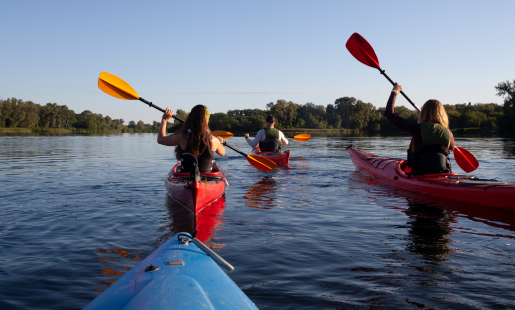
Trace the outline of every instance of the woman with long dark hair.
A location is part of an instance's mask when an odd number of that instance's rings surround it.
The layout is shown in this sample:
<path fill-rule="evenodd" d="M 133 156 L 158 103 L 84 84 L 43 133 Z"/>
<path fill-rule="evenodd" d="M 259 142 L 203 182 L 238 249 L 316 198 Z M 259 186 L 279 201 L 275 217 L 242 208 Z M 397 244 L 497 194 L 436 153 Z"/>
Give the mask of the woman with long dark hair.
<path fill-rule="evenodd" d="M 170 146 L 176 146 L 175 152 L 177 160 L 182 160 L 183 171 L 189 171 L 194 164 L 198 162 L 198 166 L 201 173 L 211 172 L 214 161 L 214 152 L 222 156 L 225 156 L 225 149 L 223 145 L 223 138 L 212 135 L 208 125 L 210 113 L 206 106 L 202 105 L 195 105 L 189 114 L 184 124 L 182 129 L 171 135 L 166 135 L 166 125 L 168 120 L 173 117 L 173 112 L 167 108 L 163 115 L 160 129 L 157 141 L 160 144 Z"/>
<path fill-rule="evenodd" d="M 408 166 L 413 174 L 430 174 L 451 172 L 451 167 L 449 159 L 449 151 L 454 149 L 455 143 L 452 132 L 448 129 L 449 125 L 448 116 L 442 103 L 434 99 L 430 99 L 423 105 L 417 122 L 405 119 L 394 113 L 395 99 L 402 89 L 401 85 L 396 83 L 393 88 L 384 113 L 385 117 L 401 129 L 407 131 L 413 136 L 408 151 Z"/>

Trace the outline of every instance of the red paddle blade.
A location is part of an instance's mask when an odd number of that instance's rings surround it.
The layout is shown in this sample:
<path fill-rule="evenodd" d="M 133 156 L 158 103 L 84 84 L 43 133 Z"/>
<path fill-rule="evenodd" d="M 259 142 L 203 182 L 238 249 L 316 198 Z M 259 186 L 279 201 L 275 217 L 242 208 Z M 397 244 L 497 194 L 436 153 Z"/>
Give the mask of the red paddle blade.
<path fill-rule="evenodd" d="M 268 172 L 274 170 L 277 166 L 277 164 L 269 159 L 266 158 L 262 156 L 256 155 L 247 155 L 246 157 L 249 163 L 256 168 L 264 172 Z"/>
<path fill-rule="evenodd" d="M 479 167 L 479 163 L 473 154 L 472 154 L 467 150 L 463 148 L 455 147 L 453 151 L 456 162 L 460 167 L 463 170 L 467 173 L 471 172 L 475 170 Z"/>
<path fill-rule="evenodd" d="M 354 33 L 349 39 L 346 44 L 346 46 L 349 51 L 357 60 L 366 65 L 374 68 L 379 69 L 380 68 L 379 61 L 372 46 L 360 35 L 358 33 Z"/>

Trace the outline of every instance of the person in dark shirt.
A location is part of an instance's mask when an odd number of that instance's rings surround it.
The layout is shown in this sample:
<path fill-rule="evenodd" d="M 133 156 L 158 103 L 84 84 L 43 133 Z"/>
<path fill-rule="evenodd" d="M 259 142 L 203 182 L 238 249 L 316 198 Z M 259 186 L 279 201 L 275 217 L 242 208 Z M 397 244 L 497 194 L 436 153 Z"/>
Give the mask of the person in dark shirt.
<path fill-rule="evenodd" d="M 455 144 L 452 132 L 448 128 L 449 124 L 448 120 L 448 116 L 442 103 L 434 99 L 430 99 L 423 105 L 417 122 L 407 120 L 394 113 L 395 100 L 397 96 L 403 88 L 397 82 L 393 88 L 388 101 L 384 115 L 385 117 L 399 128 L 408 132 L 413 136 L 408 151 L 408 168 L 403 171 L 408 173 L 419 174 L 424 174 L 447 173 L 452 172 L 449 157 L 449 151 L 454 150 Z"/>
<path fill-rule="evenodd" d="M 193 165 L 197 164 L 201 173 L 211 172 L 214 161 L 214 152 L 222 156 L 225 156 L 225 149 L 223 145 L 223 138 L 212 135 L 209 129 L 208 124 L 210 114 L 208 109 L 203 105 L 198 105 L 193 107 L 186 120 L 182 129 L 174 134 L 166 136 L 166 122 L 173 116 L 173 112 L 167 108 L 163 115 L 160 129 L 157 141 L 160 144 L 170 146 L 176 146 L 175 152 L 177 160 L 181 160 L 184 171 L 190 171 Z"/>

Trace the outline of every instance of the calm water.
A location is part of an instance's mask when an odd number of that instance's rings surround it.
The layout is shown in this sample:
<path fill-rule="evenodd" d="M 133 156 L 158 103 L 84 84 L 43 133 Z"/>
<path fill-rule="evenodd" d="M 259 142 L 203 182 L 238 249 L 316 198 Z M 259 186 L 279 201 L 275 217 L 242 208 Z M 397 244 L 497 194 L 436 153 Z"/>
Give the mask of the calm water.
<path fill-rule="evenodd" d="M 291 167 L 268 173 L 256 171 L 244 158 L 228 149 L 228 156 L 218 159 L 229 180 L 225 202 L 214 207 L 199 222 L 199 236 L 237 269 L 229 275 L 260 309 L 493 309 L 515 308 L 515 213 L 427 196 L 380 185 L 357 173 L 345 149 L 349 145 L 374 154 L 404 157 L 409 137 L 373 137 L 317 137 L 304 144 L 292 140 L 288 149 L 292 150 Z M 0 136 L 0 309 L 80 309 L 178 230 L 190 228 L 193 222 L 167 199 L 164 178 L 174 163 L 173 148 L 158 145 L 154 134 L 124 134 L 100 136 Z M 475 175 L 515 182 L 515 140 L 508 138 L 458 138 L 457 145 L 466 148 L 478 157 L 480 166 Z M 237 148 L 248 150 L 244 138 L 232 138 L 229 142 Z M 454 164 L 454 172 L 463 172 Z"/>

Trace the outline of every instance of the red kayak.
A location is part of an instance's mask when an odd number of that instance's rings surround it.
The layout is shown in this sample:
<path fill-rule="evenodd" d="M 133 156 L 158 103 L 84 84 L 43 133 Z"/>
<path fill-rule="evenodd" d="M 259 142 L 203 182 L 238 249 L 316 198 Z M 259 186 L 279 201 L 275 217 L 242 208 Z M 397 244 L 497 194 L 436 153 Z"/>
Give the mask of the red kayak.
<path fill-rule="evenodd" d="M 402 170 L 407 166 L 407 160 L 383 157 L 359 151 L 349 147 L 348 151 L 356 170 L 372 178 L 381 183 L 436 196 L 462 201 L 511 210 L 515 210 L 515 183 L 509 183 L 488 179 L 480 179 L 473 176 L 463 175 L 459 175 L 456 173 L 448 173 L 424 175 L 409 175 Z"/>
<path fill-rule="evenodd" d="M 196 214 L 203 210 L 206 207 L 219 199 L 224 194 L 226 181 L 225 175 L 214 162 L 213 167 L 213 171 L 209 173 L 200 173 L 201 182 L 195 182 L 191 177 L 189 172 L 179 172 L 181 163 L 179 163 L 174 166 L 168 175 L 165 182 L 168 193 L 170 197 L 186 207 Z"/>
<path fill-rule="evenodd" d="M 252 152 L 256 155 L 263 156 L 266 158 L 271 160 L 278 165 L 286 165 L 286 167 L 289 163 L 290 153 L 290 151 L 288 151 L 284 152 L 280 151 L 276 153 L 270 152 L 261 152 L 257 149 L 256 149 Z"/>

